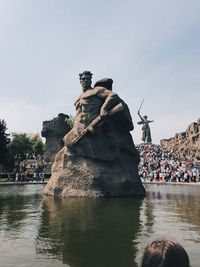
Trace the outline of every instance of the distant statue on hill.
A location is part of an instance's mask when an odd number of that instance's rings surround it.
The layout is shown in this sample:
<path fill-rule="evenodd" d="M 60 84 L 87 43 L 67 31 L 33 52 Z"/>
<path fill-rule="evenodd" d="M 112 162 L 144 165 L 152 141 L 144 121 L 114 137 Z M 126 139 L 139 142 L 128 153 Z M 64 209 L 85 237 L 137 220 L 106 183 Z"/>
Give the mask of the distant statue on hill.
<path fill-rule="evenodd" d="M 140 113 L 140 110 L 138 110 L 138 114 L 141 120 L 141 121 L 138 122 L 139 125 L 143 125 L 142 128 L 142 139 L 144 143 L 150 143 L 152 142 L 151 133 L 149 125 L 149 123 L 154 122 L 153 120 L 148 120 L 148 116 L 146 115 L 142 117 Z"/>

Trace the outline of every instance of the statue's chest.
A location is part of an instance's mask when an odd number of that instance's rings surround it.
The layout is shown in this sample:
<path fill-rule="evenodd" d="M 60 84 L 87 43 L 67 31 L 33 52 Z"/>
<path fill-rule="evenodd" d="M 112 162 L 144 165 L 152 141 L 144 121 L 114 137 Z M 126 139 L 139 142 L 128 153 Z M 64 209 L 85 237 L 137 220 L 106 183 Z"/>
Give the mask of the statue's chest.
<path fill-rule="evenodd" d="M 102 105 L 102 101 L 99 97 L 95 96 L 87 96 L 89 97 L 84 97 L 80 98 L 80 100 L 79 104 L 81 112 L 86 113 L 96 114 L 99 115 L 100 109 Z"/>
<path fill-rule="evenodd" d="M 79 110 L 80 122 L 86 125 L 87 125 L 93 120 L 100 114 L 100 110 L 102 105 L 103 104 L 101 99 L 99 97 L 95 96 L 91 96 L 87 97 L 81 97 L 78 104 L 79 104 Z"/>

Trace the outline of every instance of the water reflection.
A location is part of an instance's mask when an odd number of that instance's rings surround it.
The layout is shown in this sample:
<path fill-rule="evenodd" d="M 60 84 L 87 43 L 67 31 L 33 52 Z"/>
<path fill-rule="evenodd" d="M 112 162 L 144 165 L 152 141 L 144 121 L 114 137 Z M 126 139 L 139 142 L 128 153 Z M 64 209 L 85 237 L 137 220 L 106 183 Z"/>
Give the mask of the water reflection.
<path fill-rule="evenodd" d="M 33 207 L 38 207 L 38 206 L 41 202 L 41 198 L 39 193 L 37 194 L 35 189 L 33 196 L 30 192 L 30 188 L 28 187 L 7 187 L 9 188 L 0 187 L 0 227 L 1 231 L 5 231 L 7 232 L 15 230 L 16 233 L 20 232 L 21 227 L 24 225 L 24 221 L 29 217 L 29 219 L 31 215 L 34 211 Z"/>
<path fill-rule="evenodd" d="M 192 266 L 199 266 L 198 259 L 200 243 L 200 201 L 199 197 L 200 193 L 200 186 L 183 186 L 169 185 L 165 186 L 161 185 L 148 185 L 146 197 L 143 201 L 140 211 L 140 227 L 135 239 L 133 243 L 136 250 L 136 262 L 140 263 L 142 255 L 142 249 L 150 240 L 162 237 L 168 237 L 176 240 L 184 246 L 190 255 Z"/>
<path fill-rule="evenodd" d="M 139 229 L 139 211 L 142 200 L 138 199 L 79 199 L 57 200 L 48 197 L 44 197 L 43 204 L 42 220 L 36 242 L 36 249 L 37 253 L 41 253 L 61 260 L 65 263 L 73 267 L 104 266 L 136 266 L 134 260 L 136 252 L 132 245 L 132 241 L 135 237 L 136 233 Z"/>
<path fill-rule="evenodd" d="M 42 186 L 32 186 L 0 187 L 0 267 L 8 266 L 12 267 L 19 266 L 33 267 L 40 266 L 44 267 L 67 266 L 75 267 L 112 266 L 136 267 L 139 263 L 144 247 L 149 241 L 158 237 L 165 236 L 175 239 L 183 245 L 189 254 L 193 267 L 199 266 L 200 240 L 200 186 L 152 185 L 147 185 L 147 193 L 144 199 L 131 198 L 87 199 L 79 199 L 57 200 L 42 196 Z"/>

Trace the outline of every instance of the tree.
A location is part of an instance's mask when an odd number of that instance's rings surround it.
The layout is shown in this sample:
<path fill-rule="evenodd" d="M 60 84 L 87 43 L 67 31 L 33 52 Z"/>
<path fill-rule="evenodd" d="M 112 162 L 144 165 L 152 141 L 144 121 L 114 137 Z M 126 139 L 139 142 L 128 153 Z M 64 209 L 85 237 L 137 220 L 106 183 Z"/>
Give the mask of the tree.
<path fill-rule="evenodd" d="M 44 146 L 45 146 L 40 136 L 38 135 L 40 134 L 37 134 L 31 139 L 32 143 L 33 151 L 35 155 L 42 155 L 44 151 Z"/>
<path fill-rule="evenodd" d="M 32 154 L 33 152 L 33 148 L 31 138 L 27 136 L 28 135 L 24 133 L 16 134 L 17 133 L 13 134 L 13 138 L 12 139 L 9 148 L 11 155 L 16 158 L 19 157 L 20 157 L 21 160 L 25 159 L 27 154 Z"/>
<path fill-rule="evenodd" d="M 65 121 L 70 128 L 73 128 L 74 120 L 75 122 L 75 117 L 71 115 L 69 117 L 65 119 Z"/>
<path fill-rule="evenodd" d="M 0 164 L 2 164 L 2 165 L 6 163 L 8 155 L 8 145 L 10 141 L 9 137 L 8 139 L 9 134 L 6 133 L 6 129 L 7 130 L 5 121 L 0 119 Z"/>

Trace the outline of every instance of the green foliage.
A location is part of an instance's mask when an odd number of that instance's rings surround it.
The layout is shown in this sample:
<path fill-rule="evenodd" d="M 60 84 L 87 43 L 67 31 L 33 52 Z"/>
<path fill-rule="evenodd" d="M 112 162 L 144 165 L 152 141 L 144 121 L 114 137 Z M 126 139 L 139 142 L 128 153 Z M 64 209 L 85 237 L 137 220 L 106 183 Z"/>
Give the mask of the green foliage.
<path fill-rule="evenodd" d="M 0 164 L 2 164 L 2 165 L 6 163 L 8 155 L 8 147 L 10 140 L 8 137 L 10 135 L 6 133 L 6 129 L 7 130 L 5 121 L 0 119 Z"/>
<path fill-rule="evenodd" d="M 15 133 L 13 136 L 12 140 L 9 147 L 10 153 L 11 154 L 13 158 L 19 158 L 20 156 L 20 160 L 21 160 L 25 159 L 27 155 L 35 154 L 36 155 L 42 155 L 44 151 L 44 144 L 42 141 L 41 137 L 37 134 L 32 138 L 28 137 L 26 133 L 22 133 L 18 134 Z"/>
<path fill-rule="evenodd" d="M 32 138 L 31 138 L 25 133 L 19 133 L 21 134 L 13 133 L 12 137 L 10 142 L 9 136 L 10 135 L 6 133 L 6 129 L 7 130 L 5 121 L 0 119 L 0 173 L 3 171 L 9 171 L 13 169 L 16 163 L 16 161 L 19 162 L 25 160 L 28 154 L 29 155 L 41 156 L 43 154 L 45 146 L 45 145 L 38 133 Z"/>
<path fill-rule="evenodd" d="M 29 154 L 33 153 L 33 149 L 31 140 L 25 133 L 15 134 L 17 133 L 13 134 L 13 138 L 12 139 L 9 147 L 10 153 L 13 157 L 20 157 L 22 161 L 24 159 L 25 159 L 27 154 Z"/>
<path fill-rule="evenodd" d="M 36 135 L 31 139 L 32 143 L 33 153 L 36 155 L 42 155 L 44 151 L 45 146 L 40 136 L 38 134 Z"/>
<path fill-rule="evenodd" d="M 73 128 L 74 120 L 75 122 L 75 117 L 71 115 L 70 115 L 68 119 L 65 119 L 65 121 L 70 128 Z"/>

